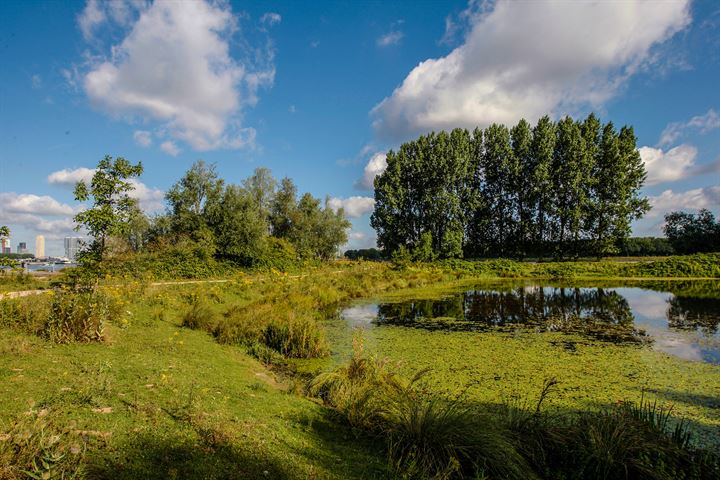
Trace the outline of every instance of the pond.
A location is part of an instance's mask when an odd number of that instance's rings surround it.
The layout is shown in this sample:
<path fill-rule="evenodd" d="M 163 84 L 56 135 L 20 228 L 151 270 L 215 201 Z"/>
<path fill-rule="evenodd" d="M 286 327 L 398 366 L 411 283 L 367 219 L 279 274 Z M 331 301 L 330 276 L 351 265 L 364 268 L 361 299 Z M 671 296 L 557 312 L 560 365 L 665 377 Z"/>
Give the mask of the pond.
<path fill-rule="evenodd" d="M 411 378 L 418 372 L 426 372 L 422 380 L 426 387 L 451 397 L 463 395 L 471 402 L 533 404 L 549 378 L 559 381 L 557 389 L 545 402 L 546 408 L 577 410 L 599 408 L 625 400 L 638 401 L 643 398 L 672 409 L 673 415 L 690 423 L 697 441 L 720 449 L 720 281 L 682 281 L 598 283 L 586 282 L 541 284 L 529 281 L 503 281 L 448 288 L 440 285 L 390 294 L 378 299 L 367 299 L 345 307 L 327 321 L 327 331 L 332 351 L 331 364 L 342 364 L 359 344 L 365 353 L 389 361 L 399 373 Z"/>
<path fill-rule="evenodd" d="M 412 299 L 356 305 L 343 310 L 340 315 L 353 326 L 368 326 L 379 327 L 390 325 L 434 330 L 469 331 L 511 331 L 519 328 L 538 333 L 554 331 L 582 334 L 591 338 L 619 343 L 644 343 L 657 350 L 688 360 L 720 364 L 720 296 L 674 293 L 636 287 L 575 287 L 544 285 L 512 285 L 501 288 L 481 285 L 437 298 Z"/>

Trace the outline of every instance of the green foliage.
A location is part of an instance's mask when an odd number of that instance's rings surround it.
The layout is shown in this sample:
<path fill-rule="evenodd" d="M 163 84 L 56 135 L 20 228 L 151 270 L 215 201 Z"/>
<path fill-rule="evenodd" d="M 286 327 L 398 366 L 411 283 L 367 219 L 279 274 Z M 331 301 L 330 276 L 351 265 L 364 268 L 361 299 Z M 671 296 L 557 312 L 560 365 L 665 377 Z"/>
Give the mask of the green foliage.
<path fill-rule="evenodd" d="M 470 132 L 461 129 L 424 135 L 387 154 L 387 168 L 375 181 L 375 209 L 370 221 L 378 235 L 378 244 L 392 256 L 403 258 L 425 245 L 423 235 L 430 235 L 433 254 L 441 258 L 489 256 L 521 257 L 553 254 L 559 257 L 589 253 L 599 256 L 617 253 L 618 247 L 630 234 L 630 223 L 650 209 L 648 201 L 638 194 L 647 176 L 636 148 L 636 140 L 632 128 L 623 127 L 618 133 L 610 122 L 603 127 L 592 113 L 583 122 L 566 117 L 555 123 L 544 116 L 533 129 L 524 119 L 512 128 L 497 124 Z"/>
<path fill-rule="evenodd" d="M 677 211 L 665 215 L 665 221 L 664 232 L 675 251 L 679 253 L 716 252 L 720 251 L 720 221 L 716 222 L 713 214 L 708 209 L 701 209 L 697 215 Z"/>
<path fill-rule="evenodd" d="M 40 480 L 49 479 L 78 479 L 87 477 L 84 463 L 88 442 L 77 429 L 56 426 L 52 419 L 54 412 L 45 410 L 33 411 L 13 423 L 6 429 L 0 430 L 0 478 L 7 480 L 34 479 Z"/>
<path fill-rule="evenodd" d="M 50 311 L 50 300 L 44 296 L 37 296 L 35 297 L 22 297 L 14 299 L 8 299 L 0 301 L 0 326 L 35 335 L 40 335 L 44 328 L 49 317 Z"/>
<path fill-rule="evenodd" d="M 385 258 L 383 251 L 375 248 L 366 249 L 348 250 L 344 252 L 344 257 L 350 260 L 381 260 Z"/>
<path fill-rule="evenodd" d="M 137 209 L 137 201 L 129 197 L 128 192 L 135 188 L 129 180 L 142 174 L 143 168 L 141 164 L 133 165 L 122 157 L 114 159 L 109 155 L 99 162 L 89 186 L 83 182 L 79 182 L 75 187 L 75 199 L 82 202 L 92 199 L 93 206 L 75 215 L 74 220 L 78 225 L 76 230 L 83 226 L 94 240 L 87 250 L 81 254 L 81 261 L 92 263 L 103 260 L 106 252 L 106 240 L 112 236 L 122 236 L 127 233 L 130 221 Z"/>
<path fill-rule="evenodd" d="M 60 344 L 78 342 L 83 343 L 103 341 L 105 337 L 104 331 L 114 309 L 110 299 L 105 295 L 97 291 L 74 292 L 70 291 L 57 291 L 52 293 L 52 298 L 49 315 L 40 332 L 40 336 L 52 342 Z"/>
<path fill-rule="evenodd" d="M 316 319 L 312 315 L 306 314 L 299 315 L 293 312 L 285 314 L 284 318 L 275 316 L 265 327 L 262 332 L 262 341 L 267 346 L 288 358 L 312 358 L 321 357 L 327 354 L 327 346 L 323 330 Z"/>

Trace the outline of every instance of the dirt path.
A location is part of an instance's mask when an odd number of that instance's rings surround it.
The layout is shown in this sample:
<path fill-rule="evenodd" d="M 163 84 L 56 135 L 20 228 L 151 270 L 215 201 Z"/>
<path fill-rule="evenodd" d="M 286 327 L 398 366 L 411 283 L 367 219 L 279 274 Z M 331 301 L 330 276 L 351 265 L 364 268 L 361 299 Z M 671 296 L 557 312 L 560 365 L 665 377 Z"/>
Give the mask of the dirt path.
<path fill-rule="evenodd" d="M 231 279 L 215 279 L 213 280 L 195 280 L 173 281 L 153 282 L 148 285 L 153 286 L 161 286 L 175 285 L 196 284 L 219 283 L 226 283 L 232 281 Z M 0 300 L 16 298 L 49 293 L 53 289 L 37 289 L 35 290 L 15 291 L 0 293 Z M 310 274 L 302 274 L 300 275 L 293 275 L 285 277 L 294 279 L 301 278 L 308 276 Z M 342 273 L 342 270 L 330 272 L 334 274 Z M 111 286 L 118 286 L 116 285 L 108 285 Z"/>

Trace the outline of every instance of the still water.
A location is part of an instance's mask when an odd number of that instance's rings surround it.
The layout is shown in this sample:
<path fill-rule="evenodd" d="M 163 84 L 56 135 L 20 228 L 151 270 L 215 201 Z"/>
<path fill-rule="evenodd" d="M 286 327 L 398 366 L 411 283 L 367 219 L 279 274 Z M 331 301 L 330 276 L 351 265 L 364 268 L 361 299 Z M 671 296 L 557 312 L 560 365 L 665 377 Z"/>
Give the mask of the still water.
<path fill-rule="evenodd" d="M 674 289 L 675 293 L 638 287 L 567 287 L 532 285 L 498 288 L 476 287 L 435 299 L 416 299 L 397 302 L 363 304 L 344 309 L 340 314 L 352 326 L 379 328 L 389 325 L 436 330 L 470 331 L 507 330 L 521 328 L 539 332 L 572 330 L 601 340 L 642 342 L 657 350 L 688 360 L 720 364 L 720 293 L 715 290 L 717 282 L 700 288 Z"/>

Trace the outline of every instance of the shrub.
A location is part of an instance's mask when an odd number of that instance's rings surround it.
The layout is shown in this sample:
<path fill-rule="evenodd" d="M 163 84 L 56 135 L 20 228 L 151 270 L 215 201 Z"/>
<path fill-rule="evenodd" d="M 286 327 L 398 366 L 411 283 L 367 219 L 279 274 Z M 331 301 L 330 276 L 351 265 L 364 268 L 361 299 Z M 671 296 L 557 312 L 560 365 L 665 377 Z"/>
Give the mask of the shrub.
<path fill-rule="evenodd" d="M 322 329 L 315 318 L 306 314 L 300 316 L 290 312 L 285 317 L 274 317 L 263 331 L 263 343 L 269 347 L 290 358 L 312 358 L 324 356 L 327 351 L 327 344 Z"/>
<path fill-rule="evenodd" d="M 218 316 L 216 312 L 210 308 L 206 301 L 196 294 L 192 294 L 190 298 L 189 305 L 182 315 L 181 320 L 182 326 L 194 329 L 199 329 L 212 332 L 216 327 L 218 323 Z"/>
<path fill-rule="evenodd" d="M 56 343 L 104 341 L 104 329 L 112 311 L 111 301 L 104 295 L 97 291 L 82 291 L 78 292 L 61 290 L 53 293 L 49 316 L 40 331 L 40 336 Z"/>
<path fill-rule="evenodd" d="M 47 297 L 43 296 L 35 296 L 33 297 L 24 297 L 0 301 L 0 326 L 12 328 L 30 334 L 39 334 L 42 330 L 48 318 L 50 310 L 50 303 Z"/>

